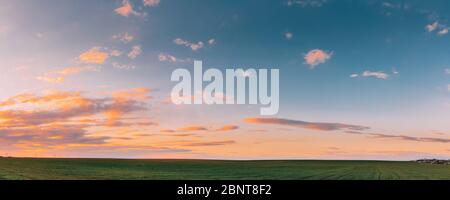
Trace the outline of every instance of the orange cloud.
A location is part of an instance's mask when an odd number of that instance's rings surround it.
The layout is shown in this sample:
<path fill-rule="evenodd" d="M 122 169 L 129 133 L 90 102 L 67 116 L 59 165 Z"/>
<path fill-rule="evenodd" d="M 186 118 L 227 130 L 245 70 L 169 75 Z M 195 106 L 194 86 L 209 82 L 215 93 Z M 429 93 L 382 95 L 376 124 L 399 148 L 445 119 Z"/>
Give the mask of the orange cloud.
<path fill-rule="evenodd" d="M 109 56 L 109 54 L 100 50 L 100 47 L 94 47 L 89 50 L 83 53 L 78 57 L 81 62 L 91 64 L 103 64 L 105 61 Z"/>
<path fill-rule="evenodd" d="M 39 76 L 35 78 L 37 79 L 37 80 L 49 83 L 60 83 L 64 81 L 64 77 L 51 77 L 43 76 Z"/>
<path fill-rule="evenodd" d="M 208 129 L 207 127 L 201 126 L 188 126 L 186 127 L 182 127 L 177 129 L 177 130 L 182 131 L 207 131 Z"/>
<path fill-rule="evenodd" d="M 196 125 L 190 125 L 192 126 L 188 126 L 177 128 L 176 130 L 170 129 L 161 129 L 160 132 L 169 133 L 180 132 L 184 132 L 201 131 L 230 131 L 239 129 L 239 126 L 233 125 L 225 125 L 219 128 L 215 129 L 211 129 L 206 126 Z"/>
<path fill-rule="evenodd" d="M 165 53 L 160 53 L 158 56 L 159 61 L 164 62 L 170 62 L 174 63 L 179 62 L 186 62 L 192 60 L 189 58 L 183 59 L 175 57 L 175 56 Z"/>
<path fill-rule="evenodd" d="M 318 65 L 321 64 L 325 63 L 326 61 L 330 59 L 333 53 L 328 53 L 322 50 L 318 49 L 316 49 L 309 51 L 304 57 L 306 64 L 310 65 L 310 68 L 313 68 Z"/>
<path fill-rule="evenodd" d="M 226 125 L 218 129 L 216 130 L 218 131 L 230 131 L 239 129 L 239 126 L 233 125 Z"/>
<path fill-rule="evenodd" d="M 114 11 L 118 14 L 122 16 L 127 17 L 131 14 L 137 16 L 145 16 L 145 13 L 142 13 L 135 11 L 132 5 L 129 0 L 123 0 L 122 2 L 122 6 L 118 8 L 117 7 Z"/>
<path fill-rule="evenodd" d="M 115 12 L 119 14 L 120 15 L 127 17 L 128 17 L 129 14 L 133 12 L 133 8 L 129 1 L 127 0 L 123 0 L 122 2 L 122 6 L 116 9 L 115 8 Z"/>
<path fill-rule="evenodd" d="M 136 58 L 142 53 L 142 49 L 140 45 L 135 45 L 131 48 L 133 49 L 128 53 L 128 57 L 131 59 L 135 59 Z"/>

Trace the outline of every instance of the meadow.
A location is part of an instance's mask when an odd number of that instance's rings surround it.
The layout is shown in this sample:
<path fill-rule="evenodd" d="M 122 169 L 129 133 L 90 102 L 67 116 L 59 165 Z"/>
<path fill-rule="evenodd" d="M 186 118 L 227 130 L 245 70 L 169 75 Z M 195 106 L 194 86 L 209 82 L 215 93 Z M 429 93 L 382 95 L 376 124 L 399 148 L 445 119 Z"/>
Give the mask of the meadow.
<path fill-rule="evenodd" d="M 262 179 L 275 180 L 384 180 L 439 179 L 450 180 L 450 165 L 436 165 L 402 161 L 330 161 L 308 160 L 248 161 L 202 160 L 160 160 L 120 159 L 66 159 L 50 158 L 46 159 L 40 158 L 0 158 L 0 179 L 15 180 L 60 180 L 64 179 L 75 180 L 81 179 L 86 180 L 167 180 L 209 180 L 213 179 L 226 180 L 258 180 Z"/>

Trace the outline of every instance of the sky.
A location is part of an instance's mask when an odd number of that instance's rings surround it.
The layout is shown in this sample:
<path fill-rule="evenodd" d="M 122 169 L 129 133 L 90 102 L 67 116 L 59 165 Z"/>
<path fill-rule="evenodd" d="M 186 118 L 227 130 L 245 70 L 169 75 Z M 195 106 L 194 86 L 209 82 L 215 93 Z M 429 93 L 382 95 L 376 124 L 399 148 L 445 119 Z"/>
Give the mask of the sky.
<path fill-rule="evenodd" d="M 0 119 L 0 156 L 37 157 L 156 158 L 236 159 L 345 159 L 408 160 L 422 158 L 450 158 L 450 20 L 450 2 L 443 0 L 422 1 L 332 0 L 226 1 L 222 0 L 104 0 L 86 1 L 64 0 L 16 1 L 0 0 Z M 174 105 L 170 98 L 171 90 L 177 83 L 170 80 L 173 70 L 182 68 L 193 71 L 194 60 L 203 60 L 203 69 L 214 68 L 222 70 L 230 68 L 280 69 L 280 106 L 278 114 L 264 117 L 259 114 L 260 105 Z"/>

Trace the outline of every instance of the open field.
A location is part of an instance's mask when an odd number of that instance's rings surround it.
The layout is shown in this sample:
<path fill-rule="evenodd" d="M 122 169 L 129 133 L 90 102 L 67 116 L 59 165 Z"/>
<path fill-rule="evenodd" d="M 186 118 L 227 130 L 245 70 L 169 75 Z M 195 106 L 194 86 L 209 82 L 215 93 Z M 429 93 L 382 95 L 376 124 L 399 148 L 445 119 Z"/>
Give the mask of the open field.
<path fill-rule="evenodd" d="M 325 179 L 339 180 L 344 179 L 360 179 L 364 180 L 385 179 L 445 179 L 450 180 L 450 165 L 442 165 L 420 164 L 412 162 L 368 161 L 313 161 L 299 160 L 277 161 L 231 161 L 209 160 L 131 160 L 109 159 L 45 159 L 23 158 L 0 158 L 0 179 L 103 179 L 192 179 L 196 180 L 215 179 L 306 179 L 320 180 Z"/>

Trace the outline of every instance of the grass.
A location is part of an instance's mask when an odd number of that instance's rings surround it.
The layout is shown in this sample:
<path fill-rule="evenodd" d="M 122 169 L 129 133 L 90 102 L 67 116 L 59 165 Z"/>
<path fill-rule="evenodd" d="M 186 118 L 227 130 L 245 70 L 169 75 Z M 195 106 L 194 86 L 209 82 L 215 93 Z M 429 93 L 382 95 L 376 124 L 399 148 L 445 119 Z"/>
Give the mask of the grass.
<path fill-rule="evenodd" d="M 325 179 L 338 180 L 399 180 L 422 179 L 445 179 L 450 180 L 450 165 L 442 165 L 420 164 L 413 162 L 375 161 L 316 161 L 298 160 L 276 161 L 231 161 L 209 160 L 131 160 L 109 159 L 49 159 L 27 158 L 0 158 L 0 179 L 39 180 L 81 179 L 85 180 L 96 179 L 106 180 L 111 179 L 116 180 L 129 179 L 160 180 L 164 179 L 187 180 L 205 180 L 216 179 L 225 180 L 229 179 L 238 180 L 276 179 L 287 180 L 291 179 L 300 180 L 321 180 Z"/>

